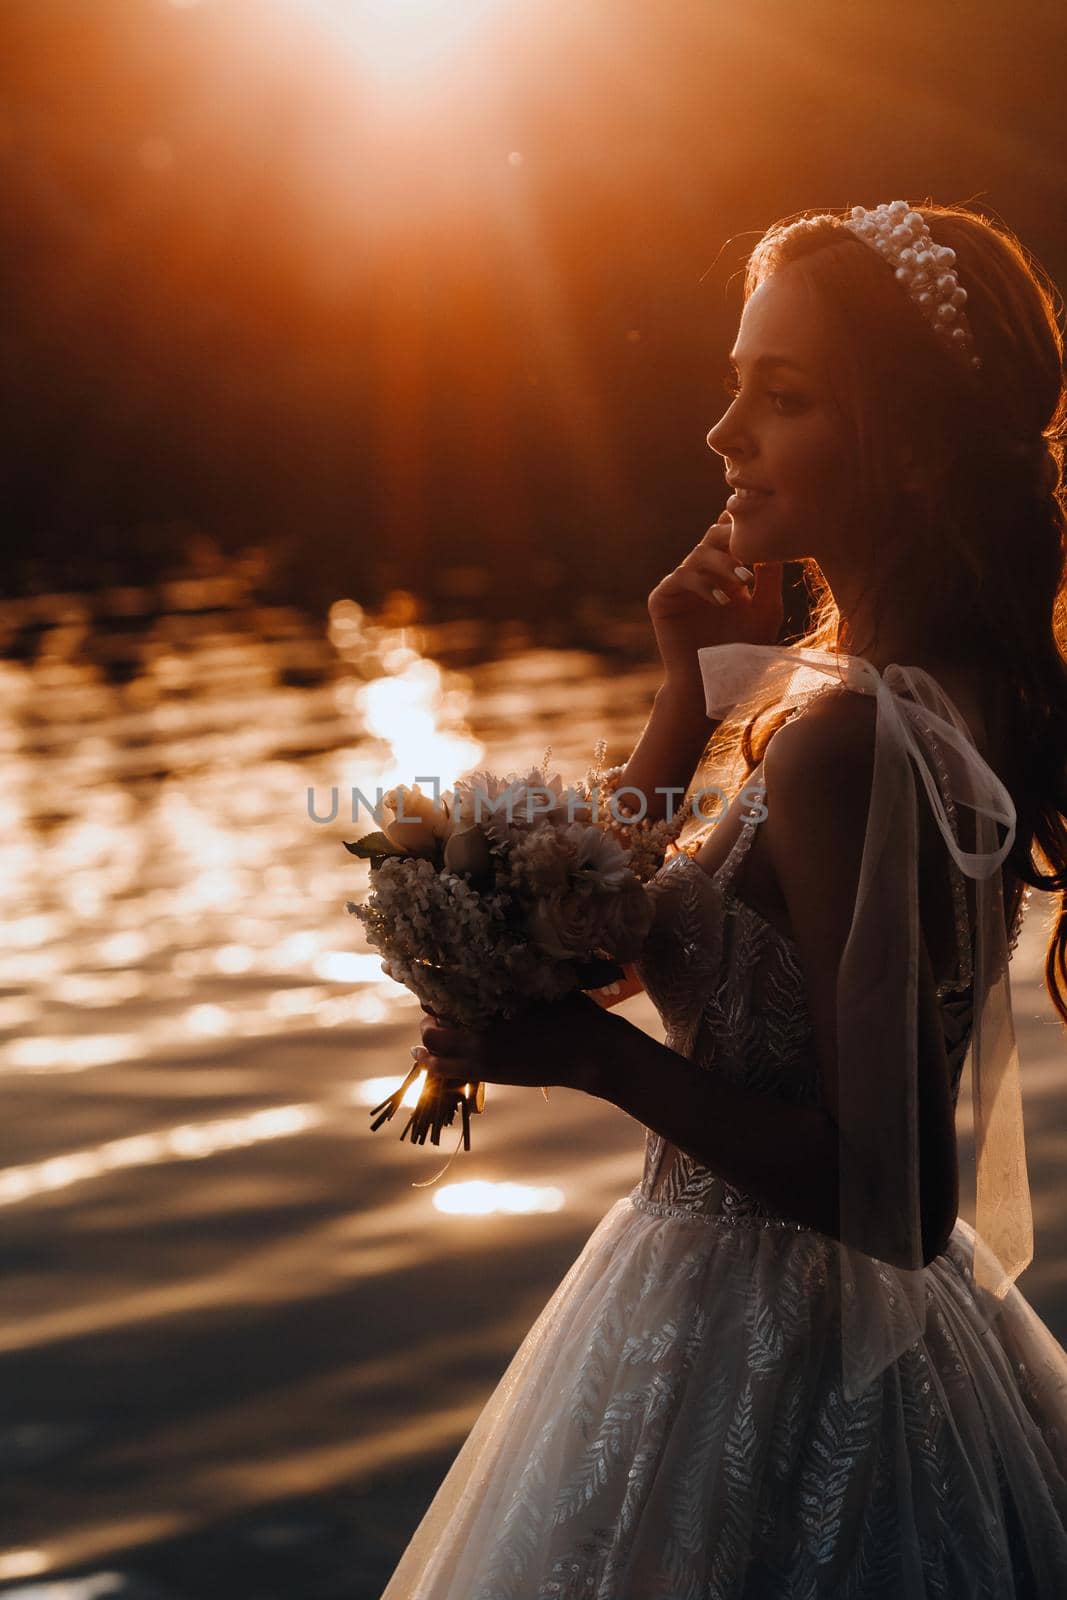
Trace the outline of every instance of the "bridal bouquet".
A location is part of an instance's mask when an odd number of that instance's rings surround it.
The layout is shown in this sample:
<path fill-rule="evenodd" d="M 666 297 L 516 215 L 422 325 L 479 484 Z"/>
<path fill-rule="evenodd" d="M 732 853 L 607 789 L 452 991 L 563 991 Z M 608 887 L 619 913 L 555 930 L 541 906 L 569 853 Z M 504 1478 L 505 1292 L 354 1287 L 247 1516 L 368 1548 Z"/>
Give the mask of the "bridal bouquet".
<path fill-rule="evenodd" d="M 389 790 L 374 813 L 385 825 L 344 847 L 371 864 L 371 890 L 364 905 L 346 902 L 346 909 L 363 923 L 368 943 L 381 952 L 383 972 L 412 991 L 427 1010 L 455 1025 L 477 1029 L 500 1017 L 513 1018 L 534 1002 L 556 1000 L 578 989 L 596 990 L 625 976 L 623 964 L 637 959 L 652 921 L 652 905 L 644 885 L 658 870 L 692 807 L 686 801 L 669 821 L 632 820 L 609 798 L 609 815 L 601 814 L 602 791 L 614 791 L 623 768 L 600 774 L 605 745 L 601 740 L 586 781 L 564 792 L 559 775 L 547 776 L 547 758 L 523 777 L 479 772 L 433 800 L 416 785 Z M 484 1084 L 458 1083 L 428 1071 L 415 1107 L 400 1136 L 439 1144 L 441 1128 L 461 1112 L 463 1148 L 470 1150 L 470 1116 L 484 1107 Z M 414 1064 L 397 1090 L 371 1112 L 374 1132 L 398 1110 L 428 1051 L 413 1047 Z"/>

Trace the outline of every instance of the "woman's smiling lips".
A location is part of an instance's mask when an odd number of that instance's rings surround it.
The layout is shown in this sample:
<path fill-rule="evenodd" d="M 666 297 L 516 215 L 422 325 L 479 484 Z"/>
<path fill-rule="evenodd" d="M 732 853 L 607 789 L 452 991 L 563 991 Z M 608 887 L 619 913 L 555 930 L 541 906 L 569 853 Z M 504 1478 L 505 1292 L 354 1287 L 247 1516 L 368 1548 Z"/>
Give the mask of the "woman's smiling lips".
<path fill-rule="evenodd" d="M 744 487 L 737 485 L 726 503 L 725 509 L 733 514 L 746 513 L 759 507 L 770 495 L 772 491 Z"/>

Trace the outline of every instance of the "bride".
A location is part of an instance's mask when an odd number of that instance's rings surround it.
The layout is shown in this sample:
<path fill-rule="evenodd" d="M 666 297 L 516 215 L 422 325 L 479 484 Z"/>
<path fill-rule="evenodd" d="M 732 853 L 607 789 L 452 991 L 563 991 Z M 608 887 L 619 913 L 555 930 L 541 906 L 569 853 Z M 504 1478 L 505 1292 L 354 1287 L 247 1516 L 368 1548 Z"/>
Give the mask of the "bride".
<path fill-rule="evenodd" d="M 1045 980 L 1067 1023 L 1067 638 L 1062 441 L 1067 412 L 1054 292 L 1006 229 L 967 209 L 895 203 L 799 217 L 771 227 L 749 257 L 727 409 L 707 435 L 733 489 L 723 516 L 649 598 L 664 677 L 640 743 L 607 785 L 643 798 L 650 819 L 706 771 L 735 791 L 721 819 L 682 840 L 651 885 L 656 915 L 637 974 L 665 1022 L 665 1045 L 586 994 L 474 1033 L 427 1014 L 421 1033 L 433 1068 L 467 1080 L 575 1087 L 624 1109 L 647 1129 L 643 1176 L 605 1215 L 522 1343 L 451 1467 L 389 1582 L 383 1600 L 770 1600 L 1067 1595 L 1067 1356 L 1013 1282 L 1032 1256 L 1032 1229 L 1008 969 L 1030 884 L 1057 897 Z M 965 1058 L 970 1061 L 977 1155 L 974 1228 L 962 1219 L 954 1116 Z M 782 646 L 781 561 L 804 561 L 814 618 L 803 638 Z"/>

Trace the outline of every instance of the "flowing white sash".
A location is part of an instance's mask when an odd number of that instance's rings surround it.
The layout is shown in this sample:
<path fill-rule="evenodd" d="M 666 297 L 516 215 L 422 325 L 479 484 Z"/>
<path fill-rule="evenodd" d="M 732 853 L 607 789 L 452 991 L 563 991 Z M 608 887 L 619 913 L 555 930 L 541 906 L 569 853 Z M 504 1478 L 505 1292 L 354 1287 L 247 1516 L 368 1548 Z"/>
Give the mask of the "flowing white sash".
<path fill-rule="evenodd" d="M 1012 1013 L 1001 867 L 1014 841 L 1017 814 L 1009 792 L 978 751 L 965 720 L 929 672 L 893 663 L 881 673 L 863 657 L 789 646 L 730 643 L 698 651 L 709 717 L 739 716 L 771 700 L 780 708 L 801 705 L 830 679 L 877 700 L 873 781 L 853 919 L 839 965 L 837 991 L 838 1102 L 842 1356 L 846 1397 L 852 1398 L 924 1333 L 926 1304 L 920 1213 L 918 1086 L 918 976 L 920 945 L 915 767 L 949 851 L 964 874 L 976 880 L 974 1015 L 970 1044 L 976 1156 L 975 1227 L 970 1262 L 985 1327 L 1033 1254 L 1033 1227 L 1026 1159 L 1019 1063 Z M 931 769 L 930 734 L 940 746 L 952 801 L 975 811 L 975 851 L 962 850 Z M 885 1260 L 869 1249 L 873 1239 L 885 1240 Z M 998 842 L 997 824 L 1008 830 Z"/>

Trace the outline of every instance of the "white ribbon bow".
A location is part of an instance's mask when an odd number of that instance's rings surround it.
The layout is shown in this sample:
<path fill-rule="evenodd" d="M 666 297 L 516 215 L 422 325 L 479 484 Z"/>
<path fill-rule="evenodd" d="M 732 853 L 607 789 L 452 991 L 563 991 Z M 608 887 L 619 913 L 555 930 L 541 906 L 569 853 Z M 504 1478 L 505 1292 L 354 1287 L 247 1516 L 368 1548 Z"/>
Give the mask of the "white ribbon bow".
<path fill-rule="evenodd" d="M 979 752 L 965 720 L 929 672 L 893 662 L 882 673 L 863 657 L 799 647 L 730 643 L 698 651 L 710 718 L 740 718 L 769 703 L 780 709 L 802 704 L 830 678 L 877 701 L 874 773 L 855 911 L 838 972 L 838 1063 L 842 1225 L 873 1226 L 887 1194 L 903 1193 L 907 1200 L 893 1229 L 900 1258 L 914 1265 L 889 1267 L 842 1245 L 843 1340 L 846 1392 L 856 1393 L 921 1334 L 925 1326 L 925 1284 L 922 1276 L 919 1211 L 917 1047 L 919 921 L 916 805 L 911 766 L 917 769 L 946 846 L 963 873 L 976 881 L 976 951 L 970 1048 L 976 1155 L 976 1221 L 972 1267 L 975 1284 L 993 1295 L 981 1308 L 988 1322 L 1033 1254 L 1033 1225 L 1026 1160 L 1019 1063 L 1013 1025 L 1000 867 L 1015 841 L 1016 811 L 1010 793 Z M 924 740 L 931 732 L 942 750 L 950 799 L 975 811 L 975 851 L 962 850 L 930 766 L 932 755 Z M 877 1266 L 883 1287 L 866 1280 Z M 883 1293 L 891 1278 L 900 1295 Z M 1008 830 L 1004 841 L 997 840 L 997 824 Z"/>

